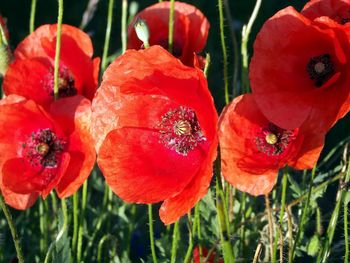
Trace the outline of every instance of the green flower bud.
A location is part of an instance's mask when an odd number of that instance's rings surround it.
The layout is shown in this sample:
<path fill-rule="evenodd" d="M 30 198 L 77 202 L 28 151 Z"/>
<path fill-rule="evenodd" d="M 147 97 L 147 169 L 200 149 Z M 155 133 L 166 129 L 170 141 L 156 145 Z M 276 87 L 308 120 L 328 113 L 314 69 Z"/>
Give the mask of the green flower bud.
<path fill-rule="evenodd" d="M 137 18 L 137 19 L 134 25 L 135 30 L 138 37 L 143 43 L 144 47 L 147 48 L 149 47 L 149 40 L 150 34 L 148 26 L 145 20 L 141 19 L 142 18 Z"/>

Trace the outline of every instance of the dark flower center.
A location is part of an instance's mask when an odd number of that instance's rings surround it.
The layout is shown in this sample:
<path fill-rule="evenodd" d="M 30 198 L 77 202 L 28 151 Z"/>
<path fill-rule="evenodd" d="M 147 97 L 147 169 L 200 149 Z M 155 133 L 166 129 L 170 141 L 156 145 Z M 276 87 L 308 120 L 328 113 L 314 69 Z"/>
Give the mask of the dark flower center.
<path fill-rule="evenodd" d="M 66 66 L 61 65 L 59 71 L 58 92 L 59 97 L 62 98 L 69 97 L 73 96 L 77 94 L 77 90 L 75 87 L 75 81 L 69 70 Z M 51 96 L 54 96 L 54 77 L 53 68 L 46 81 L 46 86 Z"/>
<path fill-rule="evenodd" d="M 161 120 L 157 127 L 159 128 L 160 134 L 159 142 L 168 148 L 175 151 L 179 154 L 186 156 L 188 152 L 196 148 L 199 143 L 206 140 L 201 130 L 197 117 L 195 113 L 192 109 L 185 107 L 179 106 L 181 107 L 169 111 L 163 115 Z"/>
<path fill-rule="evenodd" d="M 282 154 L 286 150 L 289 145 L 296 137 L 295 132 L 288 130 L 283 129 L 271 123 L 269 123 L 267 127 L 262 128 L 257 134 L 256 139 L 256 144 L 259 151 L 268 155 L 269 156 L 274 156 Z"/>
<path fill-rule="evenodd" d="M 55 133 L 48 129 L 42 129 L 32 133 L 29 137 L 26 142 L 22 144 L 23 151 L 23 155 L 29 162 L 33 166 L 38 166 L 40 165 L 46 168 L 56 168 L 61 154 L 64 150 L 66 143 L 64 140 L 58 138 Z"/>
<path fill-rule="evenodd" d="M 316 87 L 321 87 L 325 82 L 331 78 L 334 73 L 335 72 L 333 63 L 329 54 L 323 54 L 323 55 L 312 57 L 309 61 L 307 65 L 307 71 L 311 80 L 313 80 Z"/>

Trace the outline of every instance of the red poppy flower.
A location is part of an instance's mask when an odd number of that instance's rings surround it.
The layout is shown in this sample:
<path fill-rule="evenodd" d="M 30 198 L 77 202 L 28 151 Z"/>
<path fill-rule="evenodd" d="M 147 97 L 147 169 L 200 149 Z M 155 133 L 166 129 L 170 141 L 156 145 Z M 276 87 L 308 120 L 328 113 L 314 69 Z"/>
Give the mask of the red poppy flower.
<path fill-rule="evenodd" d="M 27 37 L 19 44 L 14 53 L 15 60 L 8 69 L 5 76 L 3 86 L 6 95 L 13 94 L 17 94 L 33 100 L 45 106 L 49 105 L 53 100 L 54 72 L 54 62 L 56 42 L 56 33 L 57 25 L 45 25 L 40 27 Z M 79 29 L 68 25 L 62 25 L 61 53 L 60 58 L 59 83 L 59 95 L 61 98 L 80 94 L 91 100 L 92 100 L 98 84 L 99 58 L 91 59 L 93 52 L 93 48 L 89 36 Z"/>
<path fill-rule="evenodd" d="M 311 0 L 306 4 L 301 12 L 301 14 L 312 20 L 324 16 L 326 16 L 332 19 L 341 25 L 343 25 L 350 22 L 350 2 L 347 0 Z"/>
<path fill-rule="evenodd" d="M 173 55 L 178 58 L 186 65 L 193 66 L 193 54 L 201 52 L 206 44 L 210 25 L 203 13 L 194 6 L 180 2 L 175 2 L 174 21 L 174 34 Z M 135 31 L 134 26 L 135 23 L 138 18 L 145 20 L 149 28 L 150 34 L 149 45 L 160 45 L 166 49 L 168 49 L 169 16 L 170 10 L 170 2 L 166 1 L 152 5 L 136 15 L 133 21 L 128 28 L 128 49 L 141 49 L 143 44 L 138 38 Z"/>
<path fill-rule="evenodd" d="M 92 170 L 95 160 L 95 152 L 91 142 L 90 126 L 91 106 L 89 101 L 81 96 L 76 96 L 59 100 L 53 103 L 50 114 L 35 102 L 16 95 L 11 95 L 0 101 L 0 122 L 2 128 L 0 132 L 0 165 L 1 169 L 0 176 L 0 187 L 7 203 L 11 206 L 18 209 L 25 209 L 31 206 L 40 194 L 44 199 L 54 187 L 59 197 L 63 198 L 72 195 L 84 182 Z"/>
<path fill-rule="evenodd" d="M 311 21 L 298 13 L 291 6 L 280 11 L 265 23 L 257 37 L 254 46 L 254 54 L 251 61 L 250 70 L 251 85 L 257 104 L 264 115 L 275 124 L 285 129 L 293 129 L 299 127 L 304 123 L 311 129 L 322 132 L 328 130 L 337 120 L 345 115 L 350 110 L 350 76 L 349 72 L 350 46 L 345 31 L 335 27 L 330 19 L 320 19 L 316 21 Z"/>
<path fill-rule="evenodd" d="M 277 175 L 279 169 L 287 165 L 299 169 L 307 169 L 312 168 L 315 164 L 323 147 L 324 138 L 324 134 L 318 133 L 305 132 L 302 127 L 298 129 L 288 130 L 279 127 L 268 120 L 259 110 L 251 94 L 247 94 L 238 97 L 227 107 L 220 118 L 219 131 L 219 139 L 220 143 L 222 172 L 225 179 L 232 185 L 240 190 L 253 195 L 259 195 L 269 193 L 276 182 Z"/>
<path fill-rule="evenodd" d="M 104 74 L 102 83 L 93 101 L 93 135 L 96 141 L 96 146 L 98 154 L 98 164 L 112 190 L 126 202 L 141 203 L 152 203 L 164 201 L 160 210 L 160 217 L 165 224 L 173 223 L 192 208 L 198 200 L 206 194 L 212 175 L 212 164 L 216 156 L 217 140 L 216 136 L 217 114 L 203 74 L 199 69 L 185 66 L 160 46 L 153 46 L 145 50 L 129 50 L 111 64 Z"/>
<path fill-rule="evenodd" d="M 193 262 L 196 263 L 204 262 L 207 263 L 224 263 L 223 259 L 218 257 L 215 251 L 209 251 L 207 248 L 203 247 L 202 248 L 202 258 L 200 261 L 200 253 L 199 248 L 198 246 L 194 248 L 193 253 Z"/>

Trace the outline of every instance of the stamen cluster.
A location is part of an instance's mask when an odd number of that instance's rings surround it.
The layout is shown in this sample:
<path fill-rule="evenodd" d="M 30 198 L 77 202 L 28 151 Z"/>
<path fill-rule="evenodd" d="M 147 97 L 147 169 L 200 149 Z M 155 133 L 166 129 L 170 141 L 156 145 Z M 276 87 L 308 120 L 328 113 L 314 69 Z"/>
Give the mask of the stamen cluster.
<path fill-rule="evenodd" d="M 177 152 L 177 153 L 185 156 L 192 150 L 201 142 L 206 140 L 201 130 L 197 117 L 195 113 L 192 109 L 186 107 L 180 106 L 179 108 L 169 111 L 163 115 L 161 121 L 158 125 L 160 134 L 160 138 L 159 141 L 168 148 Z"/>

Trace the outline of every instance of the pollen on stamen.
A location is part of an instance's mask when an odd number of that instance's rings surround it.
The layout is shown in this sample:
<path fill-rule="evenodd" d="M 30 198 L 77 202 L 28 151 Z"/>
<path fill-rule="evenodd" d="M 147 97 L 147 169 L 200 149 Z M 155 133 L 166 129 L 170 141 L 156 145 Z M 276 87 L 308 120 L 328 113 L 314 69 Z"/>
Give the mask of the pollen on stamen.
<path fill-rule="evenodd" d="M 60 156 L 64 150 L 66 143 L 63 139 L 58 138 L 54 132 L 49 129 L 41 129 L 37 131 L 32 133 L 31 133 L 26 142 L 22 143 L 21 144 L 23 156 L 26 158 L 30 165 L 35 166 L 41 166 L 44 168 L 53 168 L 57 167 L 59 160 Z"/>
<path fill-rule="evenodd" d="M 282 154 L 289 146 L 291 142 L 295 140 L 296 136 L 296 130 L 291 131 L 283 129 L 271 123 L 269 123 L 266 127 L 262 127 L 260 131 L 256 135 L 255 142 L 258 150 L 263 153 L 267 154 L 269 156 L 276 156 Z"/>
<path fill-rule="evenodd" d="M 161 120 L 156 127 L 159 129 L 159 142 L 169 149 L 173 150 L 179 154 L 185 156 L 192 150 L 196 148 L 198 144 L 206 140 L 203 134 L 198 121 L 197 117 L 195 113 L 192 109 L 185 107 L 181 106 L 178 108 L 170 110 L 162 116 Z"/>

